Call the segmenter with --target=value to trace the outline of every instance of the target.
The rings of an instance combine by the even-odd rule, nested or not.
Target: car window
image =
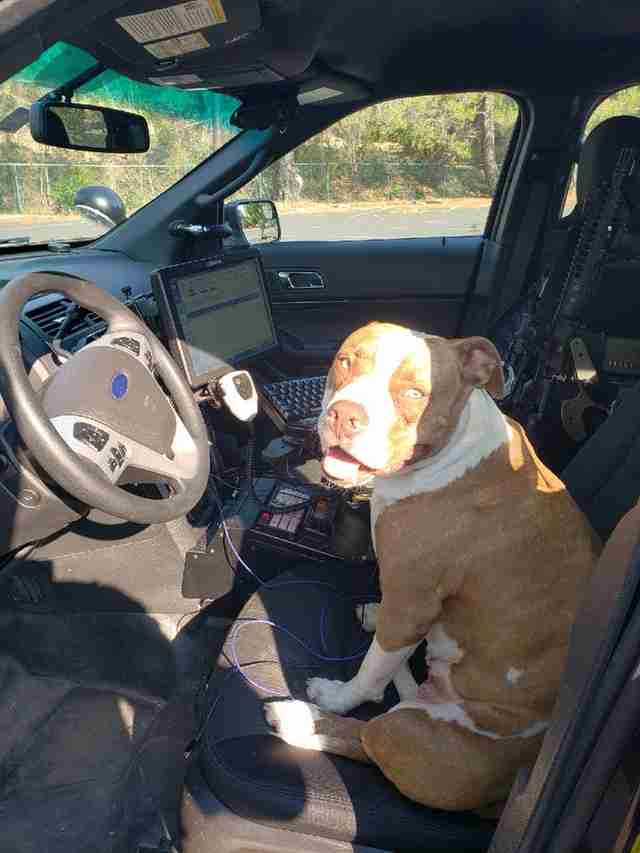
[[[586,139],[593,130],[606,119],[616,116],[630,115],[640,117],[640,85],[635,85],[621,90],[606,98],[593,110],[587,122],[582,136],[582,140]],[[566,217],[574,210],[576,202],[576,183],[577,165],[574,164],[567,187],[567,190],[561,216]]]
[[[371,106],[337,123],[305,143],[263,172],[242,193],[242,197],[271,198],[276,202],[281,218],[283,240],[348,240],[482,234],[518,112],[517,102],[503,94],[467,93],[401,99]]]
[[[28,108],[31,103],[95,64],[95,57],[71,45],[58,42],[10,79],[0,83],[0,246],[4,243],[89,239],[104,233],[110,226],[101,219],[87,217],[87,209],[75,204],[77,191],[84,187],[107,187],[121,198],[124,216],[130,215],[171,186],[240,131],[230,124],[230,117],[240,102],[221,93],[142,83],[108,69],[76,91],[73,101],[126,110],[144,115],[149,125],[151,148],[144,154],[96,154],[41,145],[32,139],[28,125]],[[26,114],[26,121],[20,121],[20,113]]]

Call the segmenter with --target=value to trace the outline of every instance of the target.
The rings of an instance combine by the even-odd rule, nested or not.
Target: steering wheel
[[[186,514],[202,497],[209,477],[210,459],[207,431],[195,397],[172,358],[149,328],[118,300],[89,281],[55,273],[31,273],[12,279],[0,293],[0,392],[25,444],[46,473],[71,495],[86,504],[125,520],[144,524],[170,521]],[[23,304],[34,296],[51,291],[64,294],[75,303],[101,316],[107,323],[106,333],[64,362],[39,393],[34,391],[24,366],[19,336],[19,325]],[[138,473],[142,479],[168,482],[171,496],[157,500],[140,497],[118,487],[119,480],[135,481]],[[156,373],[171,396],[172,404],[156,378]]]

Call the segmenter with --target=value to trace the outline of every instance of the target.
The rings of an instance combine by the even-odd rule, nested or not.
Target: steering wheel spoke
[[[179,490],[183,490],[188,482],[196,476],[198,469],[198,454],[196,445],[179,416],[176,414],[175,435],[167,453],[161,453],[137,441],[122,439],[126,450],[125,470],[130,473],[140,471],[153,475],[159,479],[165,479],[173,483]]]
[[[175,434],[172,442],[166,453],[161,453],[139,441],[125,435],[106,424],[90,418],[71,415],[61,415],[52,419],[52,423],[65,442],[74,452],[100,471],[110,483],[117,484],[126,477],[127,481],[170,482],[177,491],[184,491],[186,484],[196,476],[198,465],[198,453],[196,445],[180,417],[175,413]]]

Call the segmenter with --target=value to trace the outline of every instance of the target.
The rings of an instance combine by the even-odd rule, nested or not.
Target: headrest
[[[590,190],[600,182],[610,178],[617,162],[621,149],[631,147],[640,148],[640,118],[632,116],[617,116],[605,120],[594,129],[582,145],[578,166],[577,183],[577,199],[578,205],[582,204]]]

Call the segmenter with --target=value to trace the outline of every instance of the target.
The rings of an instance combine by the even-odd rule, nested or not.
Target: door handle
[[[280,271],[277,275],[282,285],[289,289],[318,289],[325,288],[325,283],[321,274],[314,271]]]

